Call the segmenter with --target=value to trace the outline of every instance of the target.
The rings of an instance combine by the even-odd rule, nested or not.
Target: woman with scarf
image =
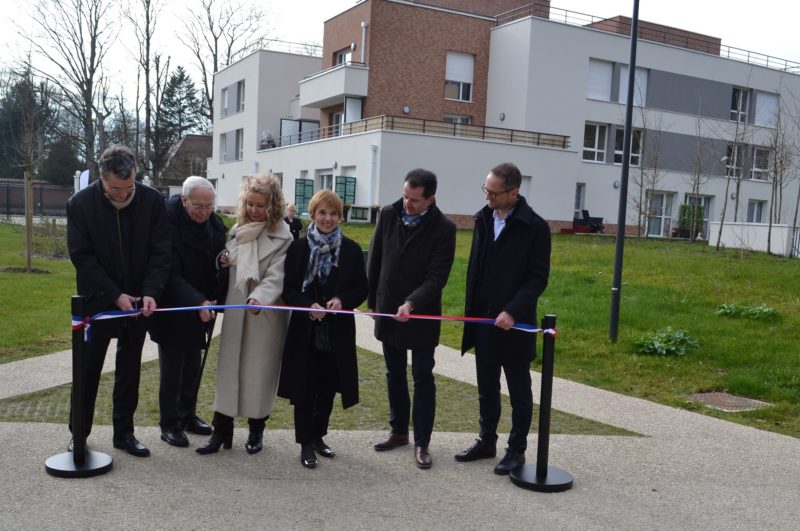
[[[336,453],[324,441],[336,392],[341,393],[343,409],[358,404],[358,376],[355,337],[354,315],[318,312],[312,310],[353,310],[365,300],[368,288],[362,251],[359,245],[342,234],[338,225],[343,215],[343,203],[333,191],[325,189],[316,193],[310,201],[309,212],[312,223],[308,228],[306,238],[293,242],[287,254],[283,298],[288,306],[309,308],[313,311],[293,311],[284,349],[282,369],[278,394],[293,403],[296,441],[301,447],[300,463],[309,468],[315,468],[318,464],[316,453],[332,459]]]
[[[265,423],[274,405],[289,312],[254,308],[245,310],[228,310],[223,321],[217,371],[215,411],[212,437],[197,452],[203,454],[216,453],[222,445],[226,449],[232,446],[233,420],[236,416],[247,416],[250,432],[245,448],[250,455],[261,451]],[[229,263],[230,269],[226,305],[268,305],[283,304],[281,297],[284,280],[284,262],[292,237],[283,218],[284,199],[279,181],[271,175],[246,177],[242,185],[237,212],[237,223],[232,227],[221,261]]]

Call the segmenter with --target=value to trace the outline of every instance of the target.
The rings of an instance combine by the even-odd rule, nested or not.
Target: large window
[[[641,130],[633,130],[631,138],[630,165],[637,166],[640,164],[641,152]],[[615,141],[614,164],[622,164],[624,152],[623,150],[624,144],[624,129],[615,129]]]
[[[223,88],[221,92],[222,108],[222,116],[224,117],[229,114],[229,93],[228,88]]]
[[[747,223],[763,223],[763,213],[765,209],[766,201],[758,200],[748,200],[747,219]]]
[[[658,192],[650,191],[648,194],[648,201],[647,236],[658,237],[669,237],[671,233],[672,223],[672,212],[673,194],[666,192]]]
[[[745,123],[747,121],[747,117],[750,101],[750,92],[747,88],[734,87],[732,90],[732,95],[730,113],[730,118],[732,121]]]
[[[755,93],[755,115],[754,123],[759,126],[776,127],[779,110],[779,99],[778,95],[759,91]]]
[[[342,126],[344,116],[342,112],[335,112],[330,114],[330,136],[340,136],[342,133]]]
[[[318,190],[327,189],[333,190],[334,186],[333,175],[329,173],[322,173],[317,176],[318,182]]]
[[[221,112],[222,118],[232,114],[244,111],[245,89],[245,81],[241,80],[237,82],[221,89],[221,97],[222,101]]]
[[[356,177],[340,175],[335,178],[335,193],[341,199],[343,203],[351,205],[355,202],[356,184]]]
[[[582,155],[582,159],[586,161],[601,162],[605,162],[606,136],[607,126],[598,124],[586,123],[585,128],[584,139]]]
[[[236,111],[240,112],[244,111],[245,105],[245,82],[246,81],[242,80],[237,83],[237,92]]]
[[[221,162],[228,162],[228,148],[227,150],[228,142],[228,137],[227,133],[220,134],[220,158]]]
[[[471,116],[454,115],[450,114],[444,114],[442,121],[447,123],[462,124],[467,125],[471,124],[472,120]]]
[[[646,101],[648,74],[648,70],[641,68],[635,68],[634,83],[634,106],[644,106]],[[629,71],[628,66],[621,66],[620,73],[618,99],[619,103],[627,104],[627,98]]]
[[[702,236],[692,235],[702,239],[708,239],[709,231],[709,223],[711,208],[711,196],[706,196],[687,194],[685,197],[685,203],[689,205],[698,206],[703,206],[703,217]]]
[[[589,66],[586,98],[604,101],[610,101],[613,66],[611,62],[594,59],[589,59]]]
[[[243,133],[243,129],[237,129],[235,133],[236,144],[235,149],[235,160],[239,160],[239,161],[243,160],[243,148],[244,144]]]
[[[743,156],[743,146],[739,144],[728,144],[725,158],[726,170],[726,176],[733,177],[741,177],[741,167]]]
[[[301,178],[295,180],[295,203],[298,213],[308,215],[308,205],[314,193],[314,183],[312,179],[305,179]],[[307,176],[307,172],[301,173]]]
[[[767,181],[769,176],[769,167],[770,151],[768,148],[760,147],[753,147],[753,166],[751,172],[751,179],[758,180]]]
[[[470,54],[455,52],[447,52],[446,62],[445,85],[445,99],[465,101],[472,101],[472,91],[474,60],[474,56]]]

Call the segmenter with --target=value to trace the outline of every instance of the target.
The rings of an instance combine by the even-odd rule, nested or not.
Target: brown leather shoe
[[[408,445],[409,441],[408,435],[402,435],[394,433],[390,433],[387,439],[374,445],[374,449],[377,451],[386,451],[394,449],[398,447]]]
[[[424,469],[429,469],[432,465],[432,458],[429,452],[427,447],[415,447],[415,461],[418,468]]]

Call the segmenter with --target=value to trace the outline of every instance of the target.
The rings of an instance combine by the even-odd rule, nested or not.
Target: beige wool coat
[[[229,416],[244,416],[250,418],[263,418],[270,414],[274,405],[281,366],[283,347],[290,316],[288,311],[263,310],[255,316],[245,309],[229,309],[224,313],[217,370],[215,410]],[[284,280],[284,264],[287,250],[293,239],[287,224],[280,222],[272,231],[264,229],[257,238],[260,281],[249,281],[247,294],[236,287],[236,264],[231,265],[226,305],[246,304],[247,300],[254,299],[265,305],[282,304],[281,296]],[[235,227],[231,231],[226,247],[230,253],[236,248]]]

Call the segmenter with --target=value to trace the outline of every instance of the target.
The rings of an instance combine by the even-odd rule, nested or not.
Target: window
[[[228,89],[223,87],[221,95],[222,103],[222,116],[224,117],[229,114],[229,104]]]
[[[349,214],[349,221],[368,221],[369,208],[363,207],[351,207]]]
[[[237,83],[237,93],[236,112],[240,112],[244,111],[245,105],[245,82],[246,81],[242,80]]]
[[[586,98],[604,101],[610,101],[612,77],[612,63],[595,59],[589,59],[589,68]]]
[[[351,63],[352,59],[352,50],[350,46],[340,50],[334,53],[334,60],[333,62],[334,66],[340,65],[347,64]]]
[[[312,179],[307,179],[301,178],[295,180],[295,202],[299,214],[308,215],[308,205],[314,193],[314,183]],[[301,172],[301,175],[307,175],[307,172]]]
[[[769,167],[770,151],[768,148],[758,147],[753,147],[753,166],[751,172],[751,179],[758,180],[767,181],[769,177]]]
[[[747,223],[762,223],[762,217],[766,201],[758,200],[748,200],[747,219]]]
[[[227,135],[228,134],[224,133],[220,135],[220,155],[221,162],[227,162],[228,159],[227,154]]]
[[[449,99],[463,101],[472,101],[471,96],[471,88],[473,81],[474,56],[470,54],[455,52],[447,52],[446,61],[445,86],[445,99]]]
[[[586,161],[601,162],[605,162],[606,136],[606,125],[586,123],[585,128],[583,150],[582,155],[582,159]]]
[[[336,177],[335,182],[335,194],[341,199],[343,203],[351,205],[355,202],[356,184],[356,178],[354,177],[341,175]]]
[[[443,121],[447,123],[462,124],[467,125],[471,124],[471,117],[469,116],[454,115],[450,114],[445,114],[443,117]]]
[[[342,134],[342,130],[341,126],[343,122],[343,112],[335,112],[330,114],[330,136],[339,136]]]
[[[235,152],[236,156],[235,160],[243,160],[243,129],[237,129],[235,133],[235,143],[236,141]]]
[[[574,210],[574,219],[582,219],[582,210],[584,209],[585,201],[585,193],[586,187],[585,183],[576,183],[575,195]]]
[[[778,101],[779,95],[763,92],[756,92],[755,97],[755,117],[754,121],[755,125],[775,128],[779,111]]]
[[[671,233],[672,221],[672,210],[673,194],[665,192],[653,192],[648,192],[647,231],[647,236],[660,237],[669,237]]]
[[[744,88],[734,87],[732,91],[732,96],[730,112],[730,120],[737,122],[746,123],[750,100],[750,91]]]
[[[644,106],[646,100],[648,73],[646,69],[636,67],[635,71],[634,82],[634,106]],[[620,73],[618,99],[619,103],[627,104],[627,97],[629,70],[627,66],[621,66]]]
[[[726,154],[726,176],[733,177],[741,177],[741,172],[742,150],[743,146],[734,144],[728,144]]]
[[[319,174],[317,180],[318,178],[318,190],[327,189],[333,190],[333,175],[326,173],[324,174]]]
[[[711,209],[711,196],[704,196],[688,194],[685,197],[685,204],[703,207],[703,216],[702,235],[698,236],[697,234],[693,235],[701,239],[708,239],[709,231],[709,221]]]
[[[633,130],[631,138],[630,165],[637,166],[640,164],[641,150],[641,130]],[[614,164],[622,164],[624,152],[623,153],[624,139],[624,129],[619,128],[615,130],[615,141]]]

